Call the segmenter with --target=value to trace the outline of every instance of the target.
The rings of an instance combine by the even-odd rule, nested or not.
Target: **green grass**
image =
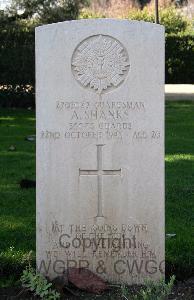
[[[19,184],[20,180],[27,178],[30,179],[35,179],[35,143],[24,140],[27,135],[35,134],[35,121],[34,112],[23,110],[11,110],[1,109],[0,116],[0,135],[1,139],[0,148],[0,230],[0,263],[1,281],[2,285],[9,283],[12,278],[15,278],[14,274],[16,275],[20,273],[25,263],[24,260],[25,256],[31,249],[35,251],[35,189],[21,189]],[[16,151],[8,151],[11,145],[16,147]]]
[[[167,269],[169,273],[176,273],[178,278],[190,276],[194,273],[194,102],[176,102],[178,103],[169,102],[166,106],[166,188],[166,233],[176,233],[176,238],[167,239],[166,244],[166,255]]]
[[[0,286],[12,285],[16,278],[20,274],[26,263],[26,256],[32,249],[35,254],[35,189],[21,189],[19,183],[24,178],[35,179],[35,143],[24,140],[27,135],[35,134],[35,119],[33,111],[23,110],[13,110],[1,109],[0,116],[0,134],[1,138],[0,149],[0,260]],[[167,270],[168,274],[175,273],[178,277],[190,276],[194,270],[194,158],[194,102],[168,102],[166,106],[166,233],[176,233],[176,237],[172,238],[166,240],[166,252]],[[8,151],[11,145],[16,147],[16,151]]]

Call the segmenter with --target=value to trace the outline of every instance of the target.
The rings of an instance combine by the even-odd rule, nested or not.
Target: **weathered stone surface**
[[[92,293],[99,294],[106,290],[108,287],[106,283],[101,278],[90,271],[91,270],[80,268],[81,269],[73,268],[69,268],[68,271],[68,281],[78,288],[82,290],[88,291],[88,292]]]
[[[142,283],[147,276],[157,280],[163,275],[164,261],[164,30],[162,26],[144,22],[100,19],[102,20],[85,20],[57,23],[36,28],[36,78],[37,142],[37,264],[42,272],[47,274],[51,279],[62,274],[66,268],[87,268],[104,279],[116,283]]]

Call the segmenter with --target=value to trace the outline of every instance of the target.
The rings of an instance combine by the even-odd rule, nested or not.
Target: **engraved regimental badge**
[[[127,51],[124,47],[119,41],[112,37],[105,35],[96,35],[88,38],[82,41],[76,48],[72,56],[72,71],[77,81],[85,88],[94,90],[99,95],[112,90],[117,87],[123,82],[126,77],[129,70],[129,60]]]

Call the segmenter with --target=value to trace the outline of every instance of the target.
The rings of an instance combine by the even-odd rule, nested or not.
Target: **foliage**
[[[194,84],[194,35],[188,34],[166,35],[165,60],[166,66],[165,70],[166,74],[166,83],[187,83]]]
[[[30,108],[28,107],[34,108],[35,106],[35,95],[34,86],[32,85],[22,85],[24,84],[18,85],[14,85],[16,84],[10,85],[11,84],[7,85],[0,85],[0,107],[17,107]],[[15,76],[16,78],[17,80],[17,76]]]
[[[21,277],[22,286],[25,288],[29,289],[31,291],[37,296],[38,296],[43,299],[50,300],[56,300],[60,298],[60,294],[53,289],[52,288],[52,283],[49,283],[45,277],[41,274],[36,272],[33,268],[29,266],[26,270],[23,271],[23,275]]]
[[[5,26],[1,23],[2,30],[0,30],[0,38],[1,42],[0,49],[0,67],[1,71],[0,76],[0,107],[8,106],[12,107],[13,106],[17,107],[19,105],[25,107],[34,105],[34,94],[35,70],[34,31],[34,25],[37,23],[22,21],[13,22],[13,21]]]
[[[55,1],[53,2],[53,6],[48,6],[44,8],[40,14],[40,18],[41,22],[47,24],[47,23],[51,23],[69,20],[74,20],[78,18],[79,14],[80,8],[87,3],[86,0],[79,1],[77,0],[63,0],[58,2],[60,2],[59,6],[57,3],[57,1]]]
[[[167,296],[169,296],[172,290],[174,284],[175,278],[175,276],[172,276],[167,284],[166,285],[165,280],[161,280],[157,282],[154,282],[150,280],[145,282],[145,288],[142,288],[140,291],[139,296],[138,294],[135,298],[134,296],[134,300],[157,300],[165,300]]]
[[[129,12],[128,18],[131,20],[136,20],[140,21],[151,22],[153,23],[155,19],[154,14],[154,13],[146,8],[145,8],[141,10],[139,9],[133,9],[129,11]]]
[[[172,6],[172,7],[160,10],[160,24],[165,26],[165,31],[167,34],[171,34],[173,33],[175,34],[183,32],[190,32],[192,27],[191,22],[176,9]]]
[[[97,12],[91,11],[93,10],[87,9],[86,8],[81,10],[79,15],[79,19],[95,19],[102,18],[106,18],[106,15],[105,14],[101,14]]]
[[[173,33],[177,34],[178,33],[187,31],[191,31],[191,23],[186,17],[182,16],[180,12],[172,6],[171,7],[163,9],[161,9],[159,13],[160,17],[160,24],[165,26],[165,31],[168,35],[168,33]],[[149,11],[147,7],[142,10],[131,10],[129,13],[129,19],[132,20],[142,20],[148,22],[154,22],[155,18],[154,11],[150,10]]]
[[[34,29],[25,24],[14,23],[14,27],[12,24],[3,28],[0,32],[0,38],[1,42],[0,51],[0,61],[1,67],[0,80],[0,84],[13,85],[23,85],[34,84],[34,70],[35,66],[34,43]]]
[[[151,280],[146,280],[144,284],[144,287],[139,291],[137,295],[134,295],[130,296],[129,292],[126,286],[122,286],[122,294],[124,299],[129,300],[165,300],[167,296],[169,296],[172,290],[174,284],[175,278],[175,276],[173,276],[169,279],[171,280],[167,283],[166,284],[164,279],[162,279],[160,280],[155,282]]]
[[[88,0],[31,0],[12,0],[12,4],[10,9],[8,11],[10,15],[15,16],[20,19],[26,19],[35,18],[39,20],[41,24],[47,23],[51,23],[68,20],[77,19],[79,14],[79,9],[88,4]]]

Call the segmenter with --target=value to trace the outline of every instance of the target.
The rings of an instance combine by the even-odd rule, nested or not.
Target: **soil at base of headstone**
[[[60,299],[69,300],[97,300],[95,299],[102,300],[117,300],[126,299],[122,295],[120,288],[111,286],[109,290],[100,295],[96,295],[87,293],[79,290],[72,287],[68,288],[68,290],[64,289],[64,295]],[[174,300],[194,300],[194,276],[188,280],[184,282],[178,282],[175,286],[172,293],[167,299]],[[15,288],[0,288],[0,300],[13,300],[17,299],[22,300],[30,300],[41,299],[38,297],[36,297],[31,293],[27,291],[23,291],[21,287]],[[138,290],[137,286],[130,287],[131,293],[133,293]]]

